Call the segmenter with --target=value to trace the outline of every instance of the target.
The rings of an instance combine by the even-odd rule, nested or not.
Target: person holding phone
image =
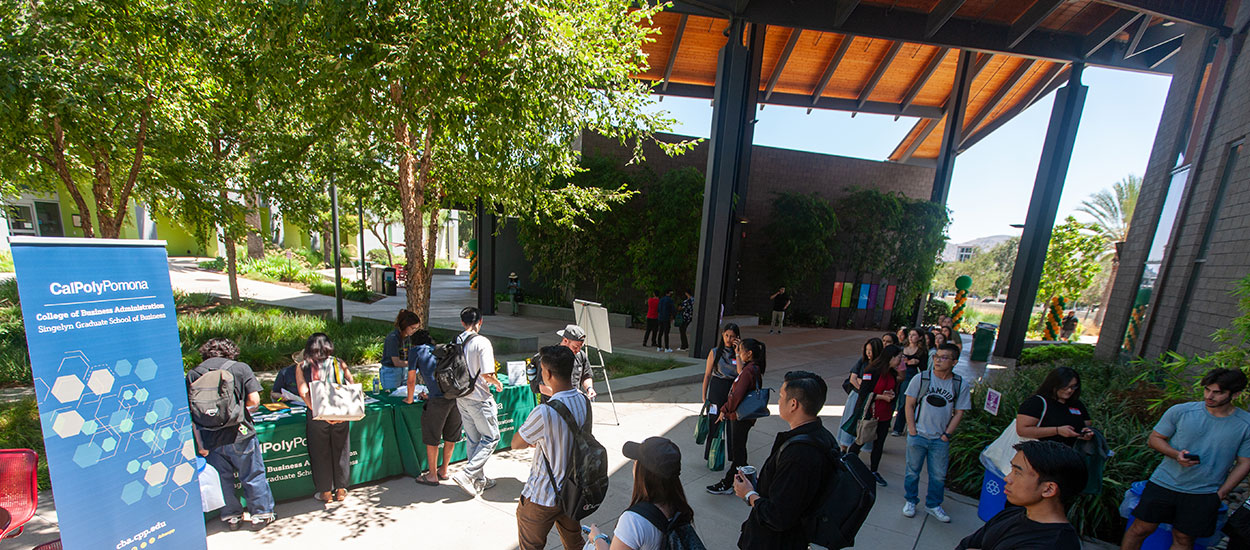
[[[719,412],[728,399],[731,388],[738,372],[736,350],[740,337],[740,327],[734,323],[726,323],[722,329],[718,345],[709,352],[702,384],[702,394],[709,405],[709,429],[713,434],[717,427]],[[706,460],[710,453],[713,438],[709,436],[705,442],[704,459]]]
[[[1135,520],[1125,533],[1121,545],[1122,550],[1137,550],[1162,522],[1172,525],[1173,549],[1191,549],[1196,539],[1211,536],[1215,531],[1220,503],[1250,472],[1250,412],[1238,408],[1233,404],[1247,384],[1247,377],[1238,369],[1214,368],[1201,379],[1204,401],[1176,404],[1166,411],[1149,436],[1148,445],[1165,457],[1151,476],[1133,513]]]
[[[1052,370],[1043,381],[1033,396],[1024,400],[1018,409],[1016,425],[1017,434],[1023,438],[1054,441],[1073,447],[1079,440],[1089,440],[1093,435],[1092,424],[1087,407],[1080,401],[1081,383],[1079,372],[1069,367],[1061,366]]]

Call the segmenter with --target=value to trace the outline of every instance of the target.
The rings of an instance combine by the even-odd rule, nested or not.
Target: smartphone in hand
[[[1184,453],[1183,458],[1192,461],[1196,463],[1200,463],[1200,455],[1191,453]]]

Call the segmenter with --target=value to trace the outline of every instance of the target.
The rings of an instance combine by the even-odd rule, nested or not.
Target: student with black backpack
[[[823,425],[818,416],[827,396],[827,383],[817,375],[803,371],[787,372],[780,393],[778,408],[780,417],[790,426],[790,430],[777,434],[771,453],[761,468],[755,485],[739,472],[735,476],[733,491],[752,508],[747,519],[742,525],[737,547],[743,550],[806,550],[813,540],[805,524],[805,519],[812,517],[820,506],[824,490],[839,474],[830,456],[839,453],[835,438]]]
[[[589,537],[597,550],[701,550],[705,548],[693,528],[693,510],[687,502],[680,479],[681,457],[679,448],[670,440],[660,437],[649,437],[641,443],[626,442],[623,448],[624,457],[636,460],[633,470],[634,481],[630,507],[619,517],[611,540],[595,524],[590,525]]]
[[[594,512],[602,502],[608,488],[606,452],[590,435],[592,420],[589,399],[572,386],[571,379],[574,362],[572,350],[562,346],[547,346],[540,351],[540,366],[543,382],[554,391],[548,401],[534,409],[512,438],[511,447],[515,450],[535,447],[529,476],[522,491],[516,514],[520,550],[541,550],[546,547],[547,537],[553,525],[557,528],[565,550],[576,550],[583,547],[584,541],[578,520]]]
[[[488,338],[480,335],[483,320],[481,312],[476,307],[465,307],[460,315],[464,331],[448,346],[441,346],[435,353],[435,357],[450,352],[462,354],[462,357],[451,357],[456,361],[450,361],[440,358],[435,373],[436,380],[446,397],[455,398],[462,419],[468,458],[460,472],[452,475],[451,479],[472,497],[495,486],[495,480],[485,476],[484,466],[498,445],[501,436],[498,424],[497,407],[491,388],[502,392],[503,386],[496,377],[493,347]],[[453,393],[454,389],[446,384],[447,380],[439,379],[447,364],[460,365],[454,373],[459,381],[468,381],[463,389],[467,393]]]
[[[232,531],[238,529],[243,519],[243,508],[234,492],[236,471],[244,491],[251,522],[254,528],[262,528],[274,520],[274,498],[266,478],[266,470],[249,409],[259,405],[262,387],[249,365],[234,360],[240,351],[230,339],[214,338],[203,344],[199,350],[203,361],[186,374],[191,415],[196,429],[195,438],[200,447],[199,452],[219,475],[225,504],[219,515]]]

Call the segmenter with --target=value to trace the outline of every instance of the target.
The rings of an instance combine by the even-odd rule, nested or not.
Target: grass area
[[[303,255],[290,251],[284,252],[270,251],[261,259],[252,259],[240,254],[237,264],[239,276],[260,281],[298,283],[309,285],[322,280],[322,276],[310,267],[308,259]],[[226,271],[226,261],[219,257],[213,260],[199,262],[198,266],[202,269],[221,272]]]
[[[381,295],[370,291],[364,280],[357,280],[349,281],[345,279],[341,279],[344,299],[354,301],[368,303],[376,301],[382,297]],[[329,296],[335,296],[335,286],[332,281],[318,280],[309,284],[309,290],[313,293]]]
[[[607,369],[612,378],[621,378],[636,375],[667,370],[688,365],[670,358],[658,359],[621,354],[613,354],[605,359]]]
[[[36,402],[32,397],[12,403],[0,403],[0,448],[9,449],[19,449],[26,448],[34,450],[39,455],[37,468],[38,486],[41,491],[50,488],[48,469],[44,449],[43,437]]]
[[[201,362],[197,347],[211,338],[224,337],[232,339],[240,349],[239,360],[248,364],[255,370],[276,370],[291,364],[291,354],[302,349],[309,335],[318,332],[325,332],[335,344],[336,355],[351,365],[376,362],[380,359],[383,339],[392,328],[389,323],[364,319],[355,319],[342,325],[311,315],[286,312],[280,309],[257,306],[221,306],[204,313],[179,317],[179,331],[185,367],[189,368]]]
[[[0,387],[5,387],[32,384],[25,332],[15,279],[0,280]]]
[[[12,255],[8,252],[0,252],[0,272],[15,272]]]

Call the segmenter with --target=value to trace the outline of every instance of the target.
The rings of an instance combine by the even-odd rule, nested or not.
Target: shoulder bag
[[[337,358],[331,357],[327,359],[331,373],[331,380],[321,380],[321,374],[326,365],[312,365],[313,380],[309,385],[310,402],[309,412],[314,420],[333,421],[354,421],[362,419],[365,415],[362,385],[346,383]]]
[[[748,420],[752,420],[769,416],[770,412],[768,408],[771,393],[771,389],[762,387],[762,375],[756,367],[757,388],[747,393],[737,407],[736,412],[739,421]]]
[[[1019,436],[1017,430],[1017,421],[1013,419],[996,440],[992,443],[981,453],[980,459],[984,467],[991,468],[1000,477],[1004,477],[1011,469],[1011,461],[1016,452],[1014,446],[1020,442],[1034,440]],[[1044,397],[1040,395],[1035,396],[1043,401],[1042,415],[1039,419],[1039,426],[1046,415],[1047,403]]]

